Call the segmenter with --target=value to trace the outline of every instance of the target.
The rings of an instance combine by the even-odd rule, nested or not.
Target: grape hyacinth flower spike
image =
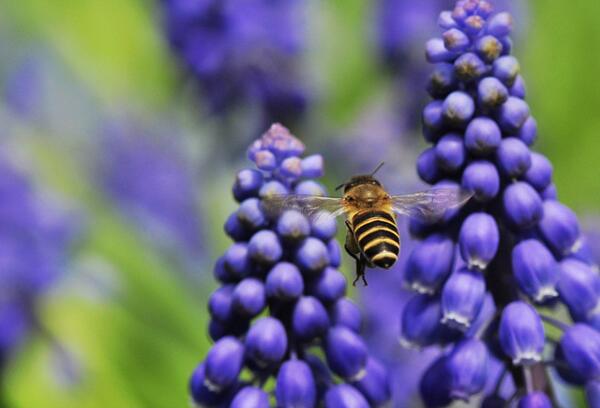
[[[208,0],[193,2],[185,0],[161,0],[166,37],[172,50],[199,87],[204,100],[212,113],[223,116],[238,106],[259,106],[258,111],[265,121],[294,120],[301,116],[307,105],[307,92],[300,84],[300,60],[304,43],[303,3],[295,0],[272,1],[266,0],[235,1]]]
[[[411,232],[421,239],[409,257],[404,278],[406,286],[417,292],[402,311],[401,339],[412,346],[426,347],[437,344],[447,346],[442,354],[424,374],[421,381],[421,391],[426,406],[442,406],[455,399],[466,400],[485,391],[485,402],[519,400],[519,406],[549,406],[555,398],[548,373],[552,369],[569,384],[586,385],[589,401],[597,400],[600,375],[600,280],[589,257],[581,256],[582,238],[576,214],[558,201],[552,178],[553,169],[549,159],[531,149],[536,139],[537,125],[525,100],[525,88],[518,61],[511,53],[512,17],[506,12],[495,13],[489,1],[481,0],[459,0],[453,10],[441,12],[439,22],[444,34],[427,42],[426,57],[438,74],[431,76],[427,89],[434,99],[424,108],[422,118],[425,140],[432,144],[417,160],[417,171],[422,180],[435,186],[458,185],[473,193],[473,199],[462,209],[433,224],[411,223]],[[555,306],[560,303],[566,306],[574,324],[564,323],[538,311],[537,306]],[[545,325],[554,325],[563,335],[558,342],[548,340]],[[502,375],[493,374],[492,366],[499,366]],[[505,391],[512,386],[513,395]]]
[[[323,195],[326,189],[313,179],[323,175],[323,161],[320,155],[302,156],[305,146],[283,126],[275,124],[249,147],[248,155],[257,167],[242,170],[237,174],[233,188],[234,197],[241,205],[225,222],[225,232],[235,241],[215,264],[215,277],[221,285],[210,297],[208,307],[211,317],[208,334],[215,342],[203,361],[195,370],[190,381],[190,391],[193,402],[198,406],[267,407],[272,399],[281,407],[344,406],[349,401],[360,407],[379,405],[390,399],[387,372],[380,363],[371,357],[360,334],[361,316],[356,306],[345,296],[346,280],[337,268],[340,264],[340,250],[335,239],[335,224],[309,219],[292,209],[275,216],[264,211],[260,201],[269,195],[290,193]]]

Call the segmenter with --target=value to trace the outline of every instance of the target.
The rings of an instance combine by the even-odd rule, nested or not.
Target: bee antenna
[[[347,183],[345,182],[339,185],[335,188],[335,191],[337,191],[344,187]]]
[[[385,162],[381,161],[383,162],[380,162],[378,166],[375,169],[370,175],[370,176],[374,176],[380,169],[384,164]]]

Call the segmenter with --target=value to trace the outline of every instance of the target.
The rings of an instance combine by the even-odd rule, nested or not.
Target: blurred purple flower
[[[31,331],[39,327],[36,308],[39,300],[63,274],[68,258],[70,246],[78,229],[77,218],[42,195],[35,188],[28,177],[7,160],[6,153],[2,152],[0,156],[0,376],[4,365],[26,338]]]
[[[16,115],[22,118],[31,120],[37,118],[40,114],[43,95],[42,83],[43,79],[42,70],[39,59],[34,56],[29,56],[20,61],[8,74],[4,80],[4,87],[3,91],[4,101],[7,107]]]
[[[201,233],[202,223],[199,212],[197,195],[200,187],[193,164],[183,153],[182,146],[176,143],[175,136],[167,137],[155,131],[151,131],[133,120],[112,121],[103,129],[102,136],[103,149],[99,165],[99,174],[101,184],[123,213],[134,221],[139,229],[155,243],[189,260],[198,259],[202,252],[204,244]]]
[[[203,0],[195,2],[187,0],[162,0],[165,28],[169,43],[191,75],[196,79],[209,106],[213,112],[220,114],[240,105],[259,105],[265,122],[293,120],[304,111],[306,104],[306,91],[301,84],[298,64],[304,41],[304,21],[302,17],[305,6],[300,0]]]

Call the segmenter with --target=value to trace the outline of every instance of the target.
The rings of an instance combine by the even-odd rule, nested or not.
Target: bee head
[[[336,191],[343,188],[344,194],[348,192],[354,188],[360,185],[372,185],[382,187],[382,184],[376,179],[374,177],[378,170],[383,166],[384,162],[381,162],[375,169],[374,171],[369,174],[353,176],[349,181],[343,183],[336,187]]]

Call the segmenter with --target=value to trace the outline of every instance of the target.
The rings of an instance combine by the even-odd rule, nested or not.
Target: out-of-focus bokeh
[[[424,85],[427,72],[422,45],[429,36],[439,32],[436,15],[452,3],[444,0],[343,0],[335,1],[199,0],[9,0],[0,3],[0,407],[187,407],[187,379],[208,348],[206,298],[215,286],[211,265],[229,244],[221,226],[235,205],[229,190],[236,171],[246,166],[245,147],[272,121],[283,121],[307,146],[307,152],[324,154],[328,186],[334,186],[353,173],[371,171],[382,159],[387,162],[379,175],[394,193],[419,188],[413,165],[421,144],[419,113],[426,95]],[[575,6],[567,2],[535,0],[501,0],[497,7],[510,9],[515,18],[515,51],[528,84],[527,98],[540,126],[537,147],[551,159],[560,200],[577,211],[592,241],[600,236],[600,173],[596,157],[600,149],[600,86],[597,80],[600,69],[600,3],[596,0],[582,0]],[[394,342],[397,330],[368,315],[373,332]],[[395,362],[410,361],[409,354],[372,342]],[[376,309],[387,305],[369,298],[369,288],[351,293]],[[353,264],[344,258],[342,270],[351,277]]]

